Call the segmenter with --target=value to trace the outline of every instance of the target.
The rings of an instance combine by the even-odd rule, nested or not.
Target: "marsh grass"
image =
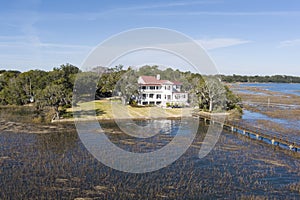
[[[248,101],[262,103],[267,104],[269,99],[270,101],[270,103],[280,104],[295,105],[300,105],[300,97],[296,95],[291,94],[287,94],[279,92],[270,91],[260,87],[241,87],[237,85],[232,85],[229,87],[237,89],[247,90],[259,93],[262,93],[260,94],[249,94],[241,92],[238,92],[238,90],[235,90],[237,94],[241,97],[243,101]],[[260,95],[263,94],[265,95]]]
[[[269,117],[281,119],[296,120],[300,120],[300,109],[296,108],[288,108],[274,107],[270,107],[263,105],[257,106],[259,105],[246,105],[243,107],[248,110],[254,112],[258,112],[268,116]]]
[[[296,95],[277,92],[267,90],[262,87],[242,87],[236,84],[233,84],[229,86],[235,89],[236,93],[241,97],[243,102],[245,102],[244,109],[254,112],[260,113],[274,119],[283,119],[291,122],[290,128],[286,124],[276,123],[270,119],[255,119],[255,126],[268,130],[276,132],[282,135],[282,137],[299,137],[300,133],[298,127],[292,126],[294,122],[300,121],[300,97]],[[251,94],[247,93],[239,92],[238,93],[239,89],[253,91],[259,94]]]
[[[6,106],[0,106],[0,117],[2,120],[14,122],[23,123],[35,123],[33,124],[46,123],[51,122],[51,120],[54,114],[55,113],[53,109],[45,106],[44,110],[37,110],[32,103],[31,105],[21,106],[8,105]]]
[[[28,123],[33,121],[33,118],[37,117],[37,114],[35,108],[32,106],[1,106],[0,109],[0,118],[7,121],[20,122]]]
[[[296,183],[291,184],[287,186],[288,189],[299,193],[300,195],[300,182],[296,182]]]
[[[270,121],[270,120],[259,119],[257,120],[256,120],[260,128],[265,128],[272,131],[280,133],[285,133],[290,135],[299,136],[299,130],[295,130],[297,129],[283,127],[283,126],[275,122]]]
[[[216,199],[220,198],[235,199],[241,197],[245,199],[259,199],[265,196],[272,199],[280,199],[292,197],[300,198],[300,194],[288,186],[300,179],[299,168],[300,162],[282,150],[275,151],[267,145],[254,142],[244,137],[237,137],[231,133],[223,133],[213,151],[203,159],[198,159],[198,153],[208,128],[202,124],[199,128],[196,139],[193,144],[182,157],[172,164],[158,171],[142,174],[131,174],[117,171],[105,166],[93,158],[84,147],[77,135],[74,126],[67,125],[59,132],[51,132],[50,128],[46,134],[12,134],[4,133],[0,134],[1,147],[0,156],[0,199],[74,199],[78,198],[103,199]],[[172,135],[163,134],[152,141],[135,140],[131,139],[119,130],[114,123],[105,122],[106,134],[115,144],[126,149],[132,148],[137,151],[142,151],[146,147],[153,149],[167,143],[172,139]],[[283,187],[288,189],[282,190]]]

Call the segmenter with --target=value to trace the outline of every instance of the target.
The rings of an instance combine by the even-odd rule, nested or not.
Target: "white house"
[[[140,76],[138,80],[139,89],[138,104],[141,105],[156,105],[167,106],[167,104],[171,105],[178,106],[186,105],[188,101],[188,93],[184,92],[181,91],[182,83],[176,81],[162,80],[160,79],[160,75],[155,76]]]

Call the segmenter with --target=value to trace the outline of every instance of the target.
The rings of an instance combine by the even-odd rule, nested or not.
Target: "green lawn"
[[[98,120],[105,119],[114,119],[119,118],[117,119],[136,118],[168,118],[186,116],[190,116],[192,109],[190,108],[176,108],[170,109],[172,108],[149,107],[132,107],[128,105],[122,105],[120,101],[100,100],[90,102],[82,103],[78,103],[78,107],[68,109],[68,112],[77,111],[81,110],[81,117],[86,119],[93,118],[93,114],[96,113]]]

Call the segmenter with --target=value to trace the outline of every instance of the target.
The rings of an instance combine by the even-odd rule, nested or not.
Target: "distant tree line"
[[[268,83],[300,83],[300,77],[294,76],[279,75],[267,76],[257,76],[259,75],[251,76],[246,76],[238,75],[232,74],[234,75],[218,75],[219,78],[224,82],[232,83],[239,82],[249,82]]]
[[[222,85],[220,79],[227,82],[242,81],[238,79],[230,79],[229,76],[202,76],[199,74],[188,72],[183,72],[169,68],[162,70],[155,66],[146,66],[142,67],[137,71],[130,67],[126,69],[121,65],[112,68],[100,67],[94,67],[91,71],[85,72],[80,71],[79,68],[70,64],[65,64],[51,71],[33,70],[22,72],[10,70],[0,70],[0,105],[23,105],[30,104],[34,106],[39,113],[47,108],[51,108],[53,112],[53,119],[59,119],[61,114],[65,112],[66,108],[71,107],[73,94],[73,90],[77,91],[83,95],[94,94],[93,99],[98,99],[116,96],[122,96],[125,102],[132,102],[131,96],[138,96],[138,89],[137,80],[140,75],[156,76],[158,73],[162,79],[182,82],[182,89],[190,93],[189,99],[194,101],[199,109],[205,110],[210,112],[223,109],[227,110],[236,109],[241,110],[238,105],[240,98],[233,94],[228,87]],[[81,99],[73,99],[77,104]],[[75,79],[77,79],[76,89],[74,87]]]

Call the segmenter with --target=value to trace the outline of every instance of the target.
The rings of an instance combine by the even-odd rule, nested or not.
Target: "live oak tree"
[[[60,118],[61,111],[65,109],[59,110],[60,107],[71,107],[71,103],[74,83],[75,78],[76,74],[80,72],[79,68],[69,64],[65,65],[61,65],[60,68],[54,68],[54,70],[48,73],[48,76],[47,76],[49,83],[45,88],[38,90],[36,99],[36,108],[42,109],[47,106],[53,108],[55,114],[52,119],[54,120]]]
[[[45,108],[43,107],[49,106],[53,108],[55,112],[55,114],[52,119],[52,120],[59,119],[60,117],[60,113],[59,108],[60,106],[64,106],[68,104],[70,104],[70,96],[61,83],[60,85],[55,84],[51,84],[51,85],[46,86],[46,88],[42,90],[39,91],[37,95],[37,105],[41,108]]]
[[[117,66],[113,67],[115,68],[110,68],[108,69],[103,73],[99,75],[99,80],[97,84],[97,90],[96,92],[97,96],[102,97],[111,97],[113,94],[113,92],[117,83],[121,78],[122,76],[126,71],[127,70],[123,70],[123,66],[121,65]]]
[[[128,70],[121,76],[119,80],[116,84],[114,90],[115,95],[123,97],[122,98],[122,100],[124,104],[129,103],[131,104],[132,103],[136,100],[135,99],[138,95],[138,83],[137,81],[139,76],[137,72],[134,70],[130,68],[128,68]]]
[[[124,70],[122,64],[113,68],[99,67],[95,68],[90,72],[80,72],[79,68],[70,64],[65,64],[48,72],[40,70],[32,70],[25,72],[0,70],[0,104],[5,105],[9,104],[14,105],[24,105],[33,102],[39,111],[47,110],[46,107],[53,109],[54,113],[53,119],[59,119],[64,110],[71,105],[73,90],[85,97],[84,95],[92,94],[89,99],[108,97],[115,95],[120,96],[124,99],[124,104],[131,100],[131,96],[138,96],[138,86],[137,81],[139,76],[145,75],[154,76],[160,74],[161,79],[181,82],[182,86],[181,90],[189,93],[189,102],[191,106],[197,106],[203,110],[213,112],[220,110],[240,109],[239,104],[240,98],[231,92],[228,87],[222,85],[220,79],[227,78],[224,76],[201,76],[200,74],[189,72],[183,72],[169,68],[163,70],[158,68],[158,66],[145,66],[136,71],[131,68]],[[291,80],[290,77],[275,76],[273,77],[265,77],[273,80],[286,79]],[[234,80],[238,80],[245,77],[234,76]],[[77,103],[81,99],[75,99],[72,103]],[[77,84],[75,89],[74,83],[77,77]]]
[[[212,112],[219,111],[227,111],[233,109],[238,109],[241,113],[241,109],[238,104],[241,99],[230,91],[228,87],[223,85],[221,81],[217,78],[213,76],[205,76],[205,77],[198,75],[192,75],[189,79],[189,85],[191,88],[190,92],[194,95],[194,100],[198,105],[199,109],[206,111]]]

